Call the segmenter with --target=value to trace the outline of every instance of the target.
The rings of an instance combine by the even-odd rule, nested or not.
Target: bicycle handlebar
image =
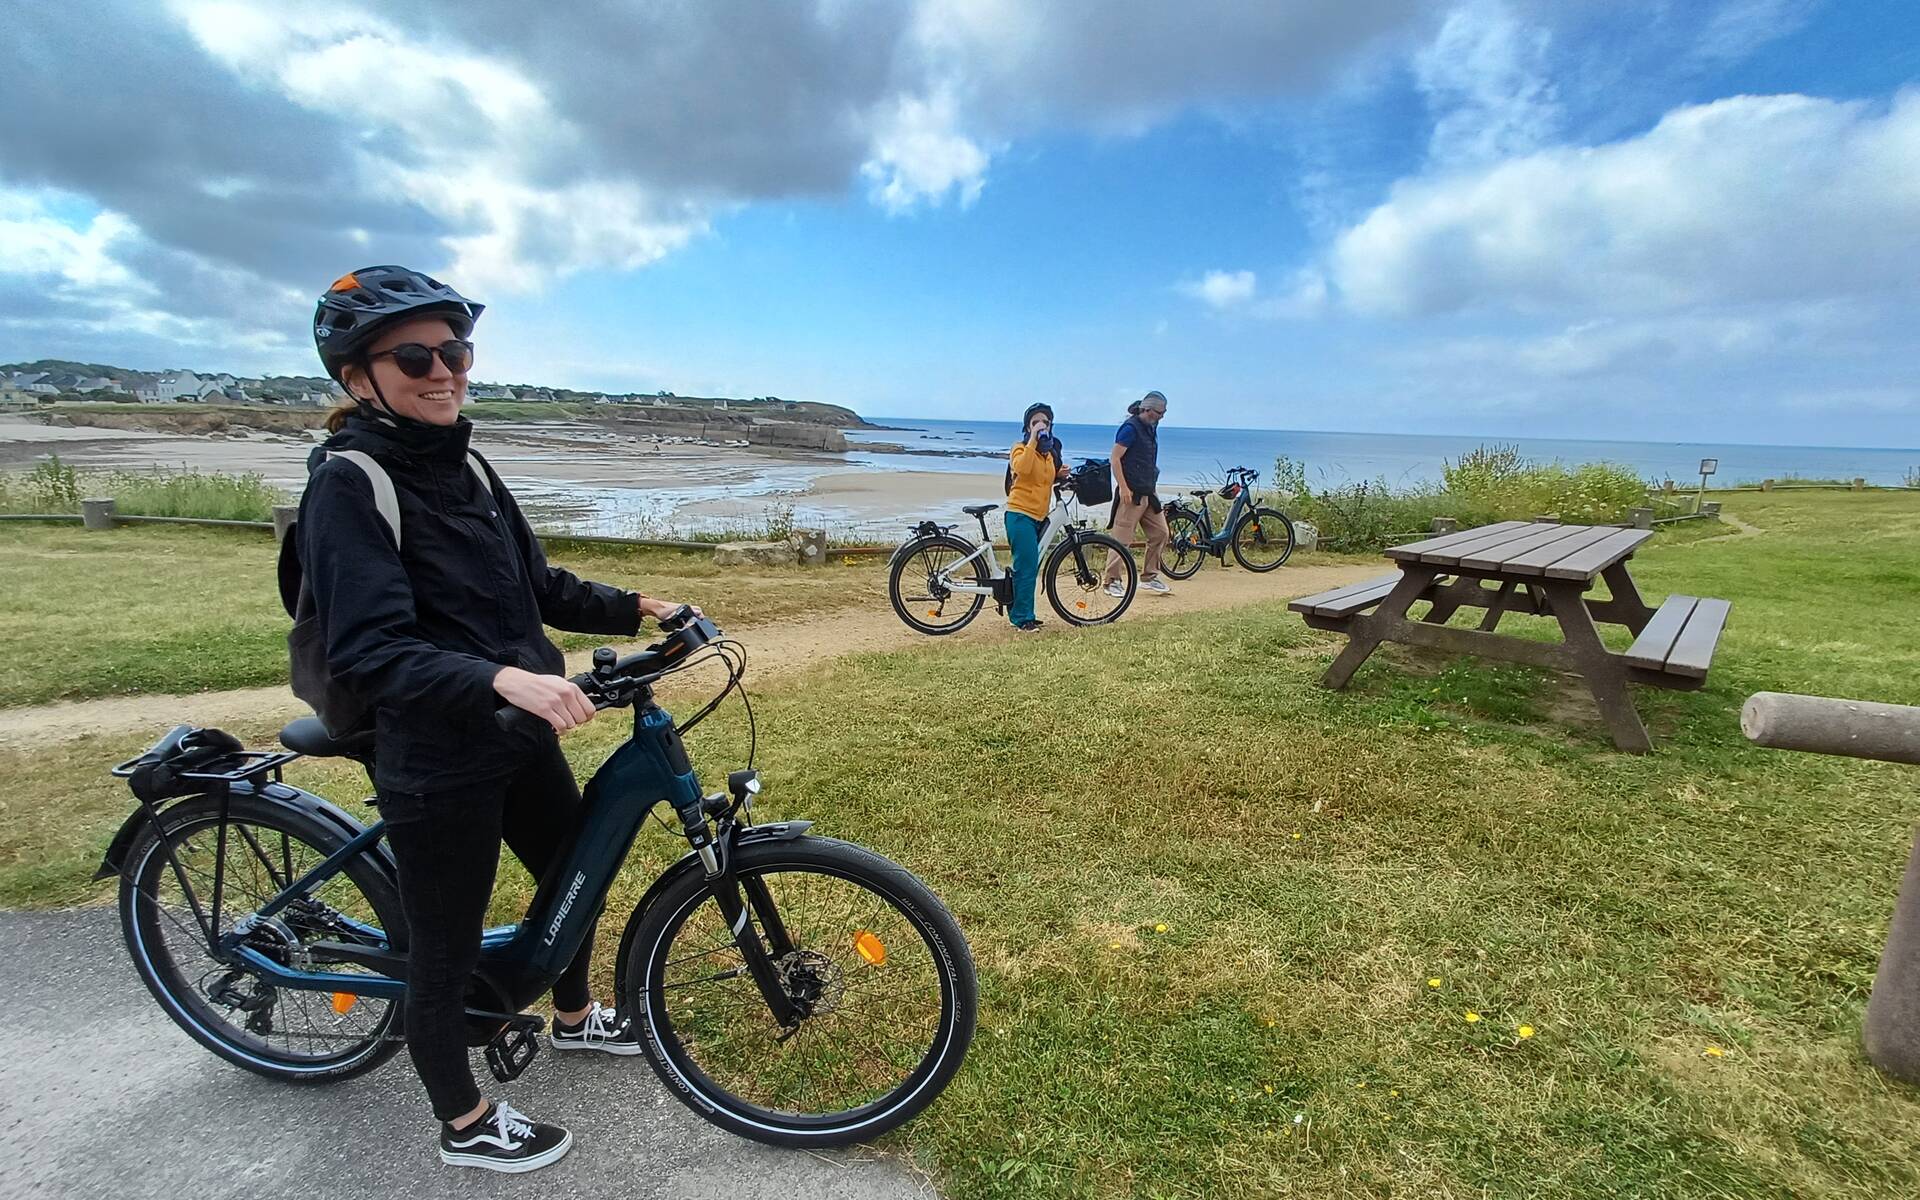
[[[669,636],[621,659],[607,646],[596,650],[594,669],[569,677],[569,681],[586,694],[597,711],[630,704],[638,691],[678,667],[691,653],[721,638],[721,630],[708,618],[696,615],[690,605],[682,605],[660,620],[659,628]],[[496,725],[509,732],[535,732],[541,727],[551,727],[545,718],[509,703],[496,709]]]

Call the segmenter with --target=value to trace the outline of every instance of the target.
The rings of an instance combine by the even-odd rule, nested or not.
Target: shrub
[[[270,520],[273,505],[284,502],[284,494],[256,474],[230,475],[184,470],[81,472],[55,457],[24,474],[0,475],[0,513],[78,513],[82,496],[111,496],[115,501],[120,514],[262,521]]]
[[[1455,462],[1443,462],[1441,482],[1396,489],[1384,479],[1345,483],[1316,493],[1305,482],[1305,465],[1283,457],[1274,466],[1282,495],[1291,490],[1295,513],[1314,523],[1328,546],[1346,550],[1375,550],[1427,531],[1434,517],[1451,517],[1463,527],[1548,514],[1573,523],[1606,523],[1626,521],[1632,508],[1648,504],[1648,484],[1625,466],[1601,462],[1568,467],[1560,463],[1542,464],[1526,461],[1516,445],[1481,446]],[[1679,510],[1679,504],[1662,503],[1655,507]]]

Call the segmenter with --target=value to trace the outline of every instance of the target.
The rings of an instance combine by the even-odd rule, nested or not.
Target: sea
[[[1268,480],[1279,455],[1305,464],[1307,483],[1317,488],[1381,479],[1399,487],[1439,481],[1443,465],[1483,446],[1515,446],[1528,461],[1573,464],[1602,461],[1625,466],[1645,479],[1698,485],[1703,460],[1715,460],[1709,486],[1734,486],[1770,478],[1865,479],[1868,484],[1899,485],[1920,468],[1920,449],[1529,438],[1525,437],[1420,435],[1192,427],[1169,422],[1161,427],[1159,459],[1163,476],[1182,482],[1218,481],[1228,467],[1252,467]],[[884,429],[847,430],[850,461],[880,469],[973,472],[992,469],[1021,434],[1018,422],[875,417],[867,418]],[[1108,455],[1116,426],[1064,424],[1055,427],[1069,462]],[[870,443],[893,443],[917,450],[944,451],[965,456],[878,453],[859,449]]]

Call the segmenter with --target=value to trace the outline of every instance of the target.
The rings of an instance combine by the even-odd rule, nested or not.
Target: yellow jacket
[[[1025,441],[1014,445],[1009,453],[1013,483],[1008,493],[1007,506],[1009,510],[1021,512],[1037,521],[1045,521],[1051,509],[1051,489],[1059,466],[1053,455],[1042,455]]]

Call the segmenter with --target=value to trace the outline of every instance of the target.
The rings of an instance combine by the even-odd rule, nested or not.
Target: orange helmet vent
[[[355,289],[361,286],[356,274],[350,272],[337,279],[329,288],[330,293]]]

